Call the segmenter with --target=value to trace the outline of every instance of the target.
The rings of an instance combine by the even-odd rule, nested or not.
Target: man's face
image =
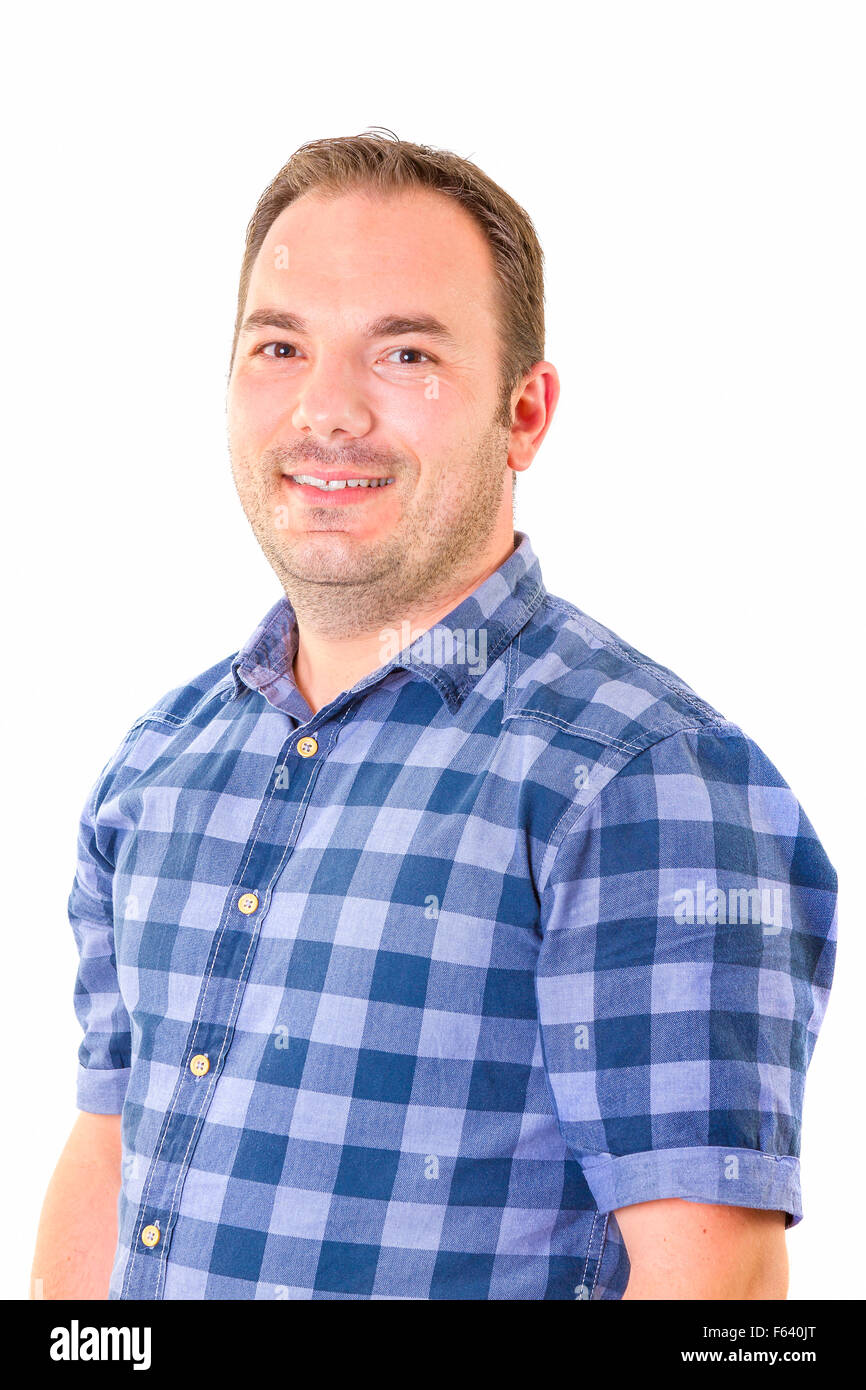
[[[332,632],[363,631],[451,593],[511,537],[511,474],[507,466],[509,428],[500,421],[501,379],[493,260],[482,231],[455,201],[428,189],[384,196],[355,192],[328,199],[310,193],[289,206],[273,223],[254,265],[229,384],[228,423],[233,474],[244,509],[263,550],[295,605]],[[340,481],[348,485],[323,491],[321,484]]]

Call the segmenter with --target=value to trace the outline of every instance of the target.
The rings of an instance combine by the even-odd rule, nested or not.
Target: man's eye
[[[278,341],[265,344],[256,349],[257,353],[277,358],[283,358],[288,357],[290,353],[294,353],[296,349],[294,345],[283,341]]]
[[[429,362],[432,358],[421,350],[403,347],[392,350],[386,357],[386,361],[392,359],[395,353],[401,354],[401,361],[397,364],[402,365],[414,365],[414,363],[404,360],[406,356],[410,356],[414,355],[417,358],[425,358]]]

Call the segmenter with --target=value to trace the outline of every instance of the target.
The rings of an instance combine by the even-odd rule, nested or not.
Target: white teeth
[[[336,480],[324,480],[306,475],[293,475],[296,483],[316,487],[320,490],[338,490],[346,488],[367,487],[375,488],[388,486],[394,482],[393,478],[385,479],[381,478]]]

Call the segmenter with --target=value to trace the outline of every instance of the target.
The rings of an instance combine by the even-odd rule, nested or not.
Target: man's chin
[[[315,532],[300,538],[282,552],[285,571],[298,582],[313,584],[369,584],[377,581],[394,568],[394,548],[381,541],[340,532]]]

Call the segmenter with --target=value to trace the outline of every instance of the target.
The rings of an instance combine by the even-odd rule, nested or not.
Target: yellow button
[[[242,895],[239,899],[237,904],[238,908],[243,914],[248,915],[252,914],[257,908],[259,904],[259,897],[254,893],[250,892]]]
[[[209,1058],[204,1054],[198,1054],[190,1060],[190,1069],[196,1077],[203,1077],[209,1071],[210,1065]]]
[[[313,756],[318,750],[318,742],[313,736],[307,736],[299,740],[297,746],[297,750],[300,755],[305,758]]]
[[[149,1248],[155,1247],[158,1243],[160,1239],[161,1233],[158,1226],[154,1225],[148,1225],[143,1230],[141,1234],[141,1241]]]

